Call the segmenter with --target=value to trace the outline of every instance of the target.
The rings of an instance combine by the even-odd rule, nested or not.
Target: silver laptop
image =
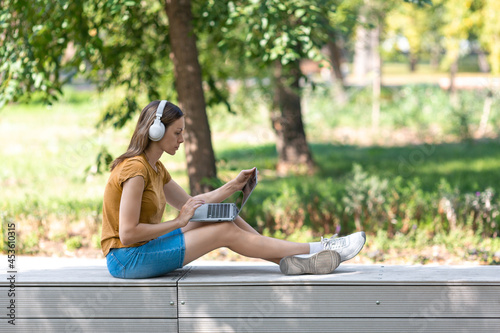
[[[212,203],[204,204],[197,208],[193,216],[189,221],[204,222],[213,222],[232,221],[236,218],[250,196],[258,182],[257,177],[257,168],[249,179],[241,191],[241,193],[235,203]]]

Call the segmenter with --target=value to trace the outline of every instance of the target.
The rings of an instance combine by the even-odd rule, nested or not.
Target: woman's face
[[[164,137],[160,140],[160,144],[163,150],[167,153],[174,156],[176,152],[184,141],[183,134],[185,127],[185,120],[183,116],[175,121],[166,129]]]

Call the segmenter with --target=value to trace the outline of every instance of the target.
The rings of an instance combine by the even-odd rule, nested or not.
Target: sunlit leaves
[[[244,56],[248,58],[257,58],[264,62],[269,62],[280,59],[283,64],[296,60],[317,55],[325,37],[325,32],[328,28],[327,16],[329,12],[334,12],[337,6],[335,1],[288,0],[284,1],[270,0],[266,1],[233,1],[228,3],[228,16],[225,24],[229,27],[228,31],[234,31],[235,40],[239,38],[245,42]]]
[[[489,53],[489,61],[491,65],[492,72],[497,75],[500,74],[500,2],[497,0],[484,0],[485,4],[482,14],[483,22],[482,30],[479,38]]]
[[[159,83],[162,77],[168,69],[168,28],[161,4],[155,0],[134,1],[130,0],[109,0],[105,1],[93,0],[33,0],[28,7],[25,0],[6,0],[1,2],[0,15],[0,64],[0,105],[37,90],[42,92],[46,102],[50,103],[61,95],[61,87],[77,73],[95,81],[102,88],[118,85],[125,85],[127,89],[134,92],[145,91],[150,98],[158,97]]]

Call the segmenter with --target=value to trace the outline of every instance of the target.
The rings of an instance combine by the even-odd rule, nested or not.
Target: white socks
[[[321,251],[324,250],[323,246],[321,242],[313,242],[309,243],[310,247],[310,251],[309,254],[313,254]]]
[[[323,250],[325,249],[321,243],[322,242],[311,242],[310,244],[309,242],[310,249],[309,254],[294,255],[296,256],[294,257],[306,258],[310,257],[310,256]]]

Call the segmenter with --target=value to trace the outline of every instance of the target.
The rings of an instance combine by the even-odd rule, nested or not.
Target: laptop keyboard
[[[230,214],[231,204],[209,204],[208,207],[208,217],[211,218],[224,218],[229,217]]]

